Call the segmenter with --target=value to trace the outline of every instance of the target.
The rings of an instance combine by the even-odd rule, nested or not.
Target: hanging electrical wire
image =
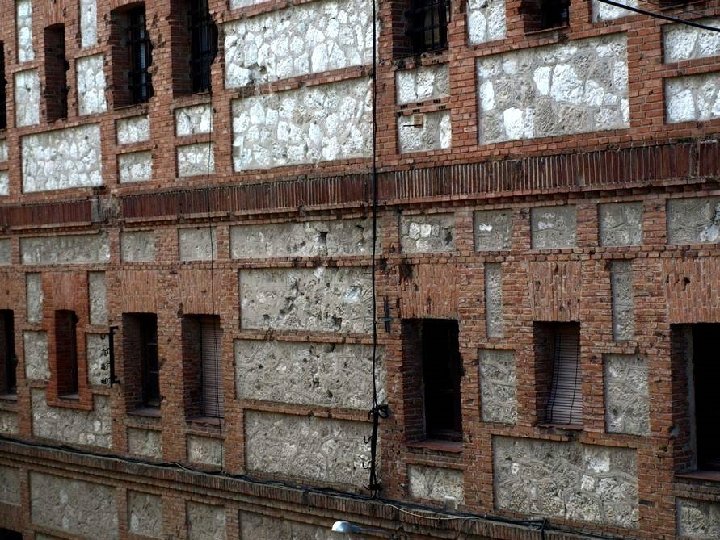
[[[646,15],[651,17],[669,21],[714,32],[720,32],[720,28],[675,16],[663,14],[637,7],[632,6],[611,0],[597,0],[598,2],[620,8],[640,14]]]

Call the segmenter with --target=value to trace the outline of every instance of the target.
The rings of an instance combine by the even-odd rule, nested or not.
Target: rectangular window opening
[[[141,3],[119,8],[111,12],[112,24],[110,41],[112,53],[113,82],[114,86],[113,101],[115,107],[119,107],[148,102],[154,93],[150,68],[152,61],[152,45],[146,25],[146,18],[145,5]]]
[[[157,315],[153,313],[124,313],[123,318],[123,346],[125,366],[126,396],[130,409],[145,408],[160,408],[161,399],[159,383],[158,330]]]
[[[46,117],[49,122],[67,118],[68,114],[68,99],[69,91],[67,79],[67,73],[69,69],[69,64],[66,58],[65,41],[65,26],[61,24],[55,24],[44,29],[44,67],[45,81],[44,94],[46,106]]]
[[[78,318],[74,311],[67,310],[57,310],[55,314],[55,332],[57,379],[57,394],[61,397],[77,397],[79,386],[77,341],[77,330]]]
[[[717,432],[720,425],[720,402],[717,396],[717,382],[720,378],[720,362],[716,347],[717,336],[720,331],[720,324],[698,324],[692,326],[692,363],[693,369],[692,378],[693,384],[690,390],[690,396],[694,396],[694,407],[697,461],[697,467],[701,470],[720,470],[720,437]]]
[[[5,54],[4,43],[0,41],[0,129],[7,129],[7,104],[6,106],[7,92],[6,87],[7,83],[5,61]]]
[[[183,347],[184,369],[185,405],[187,418],[199,417],[220,418],[224,417],[224,402],[222,382],[222,370],[221,355],[222,331],[219,316],[209,315],[188,315],[183,318]]]
[[[522,11],[524,15],[525,31],[527,33],[546,30],[568,26],[569,22],[570,6],[570,0],[524,0],[522,7]]]
[[[211,67],[217,53],[217,45],[218,35],[217,28],[209,12],[207,0],[189,0],[189,10],[188,17],[191,46],[190,67],[192,93],[211,92]]]
[[[0,362],[2,362],[2,368],[0,384],[0,393],[6,396],[14,396],[17,392],[17,359],[15,351],[15,339],[14,312],[11,310],[0,310]]]
[[[441,51],[447,49],[448,43],[447,27],[450,17],[449,0],[411,0],[410,7],[406,13],[406,34],[414,54]]]

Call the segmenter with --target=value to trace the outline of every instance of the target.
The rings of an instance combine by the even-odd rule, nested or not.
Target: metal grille
[[[14,337],[14,313],[10,310],[2,310],[0,313],[0,323],[2,327],[0,334],[2,341],[3,350],[1,352],[5,370],[4,377],[4,385],[3,392],[11,395],[16,393],[17,387],[16,369],[17,363],[17,359],[15,354]]]
[[[569,23],[569,0],[542,0],[540,6],[540,29],[547,29],[565,26]]]
[[[211,66],[217,53],[217,28],[209,13],[207,0],[191,0],[189,16],[191,39],[191,69],[192,89],[193,93],[211,91]]]
[[[151,51],[152,47],[146,27],[145,11],[143,6],[127,11],[128,26],[127,31],[127,45],[129,53],[129,90],[132,103],[138,103],[147,102],[153,95],[152,79],[148,69],[152,61]]]
[[[157,316],[152,314],[144,314],[139,317],[138,323],[140,326],[140,346],[142,377],[142,397],[143,405],[150,407],[160,407],[158,346],[157,339]]]
[[[559,325],[555,329],[553,355],[553,377],[546,412],[546,422],[550,424],[571,425],[582,425],[582,398],[581,377],[579,357],[579,330],[577,325]]]
[[[413,50],[417,54],[425,52],[442,50],[447,48],[447,26],[449,18],[449,0],[413,0],[408,15],[408,29],[407,33],[411,41]]]
[[[200,322],[201,378],[202,416],[222,418],[224,415],[224,402],[222,384],[222,374],[220,358],[222,332],[220,326],[220,319],[216,316],[203,316]]]
[[[0,41],[0,129],[5,129],[7,126],[6,95],[6,87],[7,81],[5,73],[4,44]]]

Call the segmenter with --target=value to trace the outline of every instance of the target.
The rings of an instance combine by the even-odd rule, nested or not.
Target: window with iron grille
[[[127,22],[126,38],[129,57],[129,64],[128,81],[131,103],[146,103],[153,95],[152,77],[149,68],[152,62],[152,47],[146,27],[145,6],[138,6],[126,12]]]
[[[5,66],[5,56],[4,43],[0,41],[0,129],[5,129],[7,126],[7,117],[6,98],[7,100],[6,88],[7,82]]]
[[[207,0],[190,0],[188,17],[191,42],[190,73],[193,93],[211,91],[211,67],[217,53],[217,28],[209,12]]]
[[[717,382],[720,378],[720,364],[717,351],[717,337],[720,332],[720,324],[697,324],[691,326],[692,337],[691,382],[688,393],[692,405],[690,409],[694,414],[694,427],[697,469],[720,471],[720,438],[717,433],[720,425],[720,401],[717,390]]]
[[[222,383],[221,347],[222,331],[220,323],[220,317],[212,315],[190,315],[183,317],[182,326],[184,391],[186,415],[188,418],[199,417],[223,418],[224,414],[224,401]]]
[[[66,310],[57,310],[55,314],[55,338],[57,395],[68,397],[77,395],[79,383],[78,368],[77,333],[78,318],[74,311]]]
[[[570,0],[524,0],[522,7],[522,12],[524,16],[525,28],[525,32],[531,32],[563,27],[569,25],[569,18]]]
[[[407,34],[414,54],[445,50],[448,44],[447,35],[447,27],[449,19],[449,0],[411,0],[410,9],[406,12],[407,28]]]
[[[0,364],[2,368],[0,374],[0,393],[6,395],[15,395],[17,391],[17,380],[16,376],[17,360],[15,352],[15,343],[14,314],[12,310],[0,310]]]
[[[153,313],[123,313],[123,349],[125,380],[125,389],[128,408],[132,410],[140,407],[145,408],[155,408],[160,406],[158,343],[158,332],[157,315]]]
[[[47,120],[50,122],[68,117],[68,99],[69,91],[67,79],[67,73],[69,69],[69,64],[66,58],[65,43],[65,26],[61,24],[55,24],[44,29],[44,73],[45,77],[44,94]]]

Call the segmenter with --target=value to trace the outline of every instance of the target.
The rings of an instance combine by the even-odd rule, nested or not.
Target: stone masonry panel
[[[510,249],[511,245],[512,214],[510,210],[500,210],[496,211],[475,211],[474,220],[475,246],[476,251],[497,251]]]
[[[502,265],[499,263],[486,263],[484,275],[485,281],[485,307],[486,329],[487,336],[491,338],[497,338],[502,337],[503,333],[504,320],[503,313],[503,301],[502,280],[503,276]]]
[[[225,540],[226,536],[226,526],[225,509],[221,506],[208,505],[192,502],[187,502],[187,510],[188,540]]]
[[[178,230],[178,239],[180,260],[184,262],[193,261],[200,261],[217,259],[217,241],[214,228],[206,227],[198,227],[194,228],[183,228]]]
[[[32,430],[34,436],[70,444],[111,448],[112,442],[111,430],[112,422],[109,400],[107,396],[94,395],[94,408],[90,411],[82,411],[48,406],[44,391],[40,389],[33,389],[31,393],[32,401]]]
[[[160,496],[133,491],[129,491],[127,495],[128,517],[128,526],[129,532],[146,537],[155,538],[162,538],[162,500]]]
[[[21,496],[20,485],[20,471],[17,469],[12,467],[0,466],[0,503],[12,505],[19,505]]]
[[[177,136],[188,136],[200,134],[211,133],[213,126],[213,112],[211,104],[204,104],[195,106],[179,108],[174,111],[175,117],[175,128]]]
[[[117,142],[122,145],[135,143],[149,140],[150,134],[149,120],[148,116],[142,115],[122,119],[118,120],[116,125],[117,137]]]
[[[22,264],[31,265],[80,264],[87,263],[105,263],[110,261],[110,249],[107,236],[104,232],[99,234],[30,237],[21,239],[20,248]]]
[[[189,462],[219,467],[222,467],[224,463],[224,452],[223,441],[220,439],[190,435],[187,438],[187,457]]]
[[[713,31],[689,26],[682,24],[664,25],[663,43],[664,62],[668,63],[715,56],[720,56],[720,33]],[[701,19],[694,21],[711,27],[720,27],[720,19]]]
[[[449,95],[449,67],[445,64],[434,66],[422,66],[418,68],[396,72],[396,83],[397,103],[401,104],[416,103],[428,100],[442,98]]]
[[[23,127],[38,124],[40,119],[40,79],[38,69],[30,69],[15,73],[15,122],[17,127]]]
[[[33,380],[50,380],[50,373],[48,365],[48,341],[46,332],[41,332],[25,331],[23,334],[23,344],[26,378]]]
[[[19,62],[28,62],[35,60],[35,53],[33,45],[33,13],[32,0],[16,0],[15,4],[16,8],[17,54]]]
[[[407,253],[433,253],[454,251],[455,247],[454,241],[455,235],[455,214],[432,214],[430,215],[401,215],[400,220],[400,240],[402,252]]]
[[[152,180],[152,168],[153,160],[151,151],[134,152],[121,154],[117,156],[118,164],[118,169],[119,179],[121,183],[143,182]]]
[[[18,416],[16,412],[6,411],[0,410],[0,434],[11,435],[16,435],[19,431],[18,420]]]
[[[672,199],[667,202],[667,235],[669,244],[683,244],[716,243],[720,242],[720,198],[705,197],[703,198]]]
[[[612,261],[610,276],[611,280],[613,327],[613,338],[617,341],[625,341],[634,339],[635,329],[634,302],[634,294],[632,261],[623,261]]]
[[[109,348],[109,342],[106,334],[86,334],[86,351],[88,371],[88,381],[91,385],[102,386],[108,386],[110,361]]]
[[[515,424],[517,420],[517,371],[514,351],[485,349],[480,351],[479,356],[480,391],[482,419],[487,422],[495,422],[507,424]]]
[[[620,7],[607,4],[598,0],[592,0],[592,18],[593,22],[612,20],[634,15],[634,12]],[[625,0],[622,4],[632,7],[638,7],[638,0]]]
[[[685,538],[708,540],[720,538],[720,503],[708,501],[685,499],[677,498],[677,514],[678,534]]]
[[[154,430],[138,429],[134,428],[127,429],[128,451],[131,454],[157,459],[162,458],[161,432]]]
[[[463,473],[457,470],[417,465],[408,465],[409,490],[410,496],[417,499],[432,500],[446,503],[452,501],[456,504],[464,502],[464,482]]]
[[[123,231],[121,234],[121,255],[123,262],[151,262],[155,260],[155,234],[153,230],[147,231]]]
[[[399,148],[402,153],[418,152],[451,148],[452,135],[450,111],[438,111],[436,112],[422,113],[400,116],[398,120],[398,132]]]
[[[341,533],[331,533],[327,526],[319,526],[296,522],[269,516],[245,512],[240,512],[240,527],[241,533],[240,538],[243,540],[266,539],[318,540],[342,540],[349,537]]]
[[[600,245],[605,246],[633,246],[642,244],[642,203],[611,203],[599,205],[599,213]]]
[[[177,156],[178,176],[183,178],[196,176],[209,175],[215,172],[214,147],[213,143],[201,143],[179,146],[177,149]]]
[[[605,403],[607,431],[613,433],[624,433],[636,435],[648,435],[650,431],[650,419],[647,363],[645,359],[639,356],[617,355],[606,355],[604,359],[605,373]]]
[[[557,206],[555,207],[539,207],[531,209],[531,225],[532,249],[558,249],[575,247],[576,241],[576,208],[572,206]]]
[[[715,72],[705,74],[665,79],[665,94],[666,118],[668,123],[673,123],[693,121],[705,121],[720,117],[720,73]]]
[[[467,7],[467,14],[468,36],[470,44],[479,44],[502,39],[506,37],[506,8],[504,0],[469,0]]]
[[[85,115],[101,113],[106,111],[107,105],[105,97],[106,83],[104,72],[104,60],[103,55],[95,55],[77,59],[76,63],[78,102],[79,115]]]
[[[97,4],[96,0],[80,0],[80,20],[81,46],[84,48],[94,46],[97,42]]]

